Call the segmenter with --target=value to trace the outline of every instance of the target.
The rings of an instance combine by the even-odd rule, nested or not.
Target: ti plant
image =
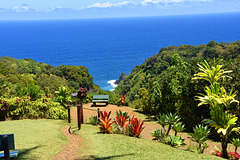
[[[88,92],[87,88],[80,88],[77,93],[77,97],[82,101],[85,99],[88,93]]]
[[[111,122],[111,118],[109,118],[109,117],[111,113],[111,110],[108,114],[105,110],[104,112],[100,112],[100,116],[99,120],[102,122],[99,124],[100,130],[102,133],[109,133],[113,132],[111,130],[112,127],[110,126],[115,122]]]
[[[194,129],[193,128],[194,133],[190,133],[192,137],[192,139],[191,140],[198,143],[198,152],[203,153],[205,148],[209,147],[208,146],[205,142],[207,139],[208,134],[209,136],[210,130],[207,126],[204,126],[200,124],[201,125],[196,125]]]
[[[167,114],[166,117],[166,121],[169,126],[168,127],[167,133],[166,133],[168,136],[171,129],[172,126],[176,124],[176,123],[180,121],[180,119],[178,115],[170,113],[171,114]]]
[[[225,89],[221,84],[220,80],[223,79],[223,80],[227,77],[229,77],[224,74],[229,73],[233,71],[226,71],[222,69],[222,65],[218,65],[215,63],[215,58],[211,67],[205,60],[205,64],[198,64],[200,72],[194,75],[196,76],[192,79],[202,79],[207,81],[211,84],[210,85],[205,87],[205,94],[200,94],[202,95],[196,97],[201,102],[197,105],[199,106],[203,105],[208,104],[210,108],[210,111],[211,119],[207,119],[204,121],[214,127],[220,137],[222,149],[222,157],[224,158],[228,158],[227,147],[230,135],[233,132],[240,132],[240,127],[238,127],[236,121],[237,121],[237,117],[229,112],[228,110],[231,104],[234,103],[240,104],[239,103],[235,98],[237,94],[231,90],[229,94],[227,93]]]
[[[234,137],[231,142],[235,147],[235,152],[237,152],[237,148],[240,147],[240,139],[238,138],[235,139]]]
[[[165,143],[166,139],[166,134],[164,130],[162,129],[157,129],[153,132],[152,133],[152,137],[155,137],[151,140],[157,140],[157,141]]]
[[[179,123],[174,124],[173,129],[175,132],[175,136],[177,136],[177,133],[183,131],[183,130],[185,126],[185,125],[181,123],[183,122],[177,122]]]
[[[133,115],[131,119],[130,117],[129,124],[128,122],[127,127],[129,131],[131,136],[138,137],[140,136],[140,134],[144,128],[143,125],[145,123],[141,122],[140,118],[138,121],[138,118],[134,118],[134,117]]]
[[[181,146],[185,145],[184,140],[186,139],[182,139],[180,136],[170,135],[167,140],[168,140],[168,143],[173,147],[177,146]]]
[[[121,99],[120,97],[119,100],[118,104],[120,105],[124,105],[125,103],[125,96],[127,95],[121,95]]]

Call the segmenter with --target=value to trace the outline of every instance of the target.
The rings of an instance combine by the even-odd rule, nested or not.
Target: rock
[[[127,76],[124,72],[122,72],[119,78],[119,80],[116,80],[114,84],[118,84],[117,85]]]

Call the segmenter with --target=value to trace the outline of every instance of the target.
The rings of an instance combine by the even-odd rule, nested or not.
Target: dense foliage
[[[5,120],[5,118],[12,119],[35,118],[41,118],[64,119],[67,117],[66,110],[64,107],[67,102],[71,100],[71,94],[77,90],[81,87],[83,87],[89,90],[94,91],[101,90],[97,85],[93,84],[93,80],[92,76],[88,73],[88,69],[83,66],[74,66],[60,65],[59,67],[55,67],[48,64],[35,62],[34,60],[30,59],[25,59],[19,60],[9,57],[0,57],[0,110],[1,120]],[[87,101],[90,100],[86,98]]]
[[[59,119],[66,119],[67,117],[67,112],[65,108],[58,103],[56,102],[50,101],[50,99],[45,97],[34,101],[28,99],[24,99],[18,98],[14,97],[16,98],[5,99],[7,98],[1,99],[0,100],[0,115],[1,119],[0,120],[5,120],[5,118],[15,119],[32,118],[40,118]]]
[[[126,99],[130,105],[141,110],[145,113],[151,115],[156,115],[164,113],[177,113],[180,117],[183,123],[186,124],[186,129],[191,130],[196,124],[201,123],[202,120],[210,117],[210,112],[208,108],[197,107],[198,102],[194,98],[200,93],[204,93],[204,87],[209,83],[207,82],[198,80],[196,81],[191,80],[198,71],[197,64],[205,59],[211,63],[213,58],[220,59],[224,59],[222,62],[224,68],[228,70],[232,70],[234,71],[228,75],[234,78],[226,80],[224,86],[228,92],[232,88],[237,91],[236,99],[240,100],[240,71],[239,73],[240,65],[240,41],[226,43],[224,42],[219,43],[212,41],[205,45],[193,46],[189,45],[171,46],[161,49],[158,54],[149,58],[142,64],[135,67],[128,76],[123,79],[115,90],[115,93],[120,95],[122,94],[126,95]],[[239,112],[240,108],[236,106],[231,106],[231,110],[239,117]]]
[[[34,60],[30,59],[26,59],[18,60],[13,58],[7,57],[2,57],[0,60],[0,79],[5,81],[7,83],[14,85],[16,85],[20,88],[28,86],[32,83],[39,86],[39,89],[44,91],[46,95],[47,94],[54,93],[61,86],[69,86],[70,89],[74,91],[79,89],[81,87],[89,89],[93,89],[96,85],[93,84],[93,78],[88,72],[87,68],[83,66],[75,66],[61,65],[58,67],[52,66],[48,64],[35,62]],[[13,96],[15,95],[10,94]]]

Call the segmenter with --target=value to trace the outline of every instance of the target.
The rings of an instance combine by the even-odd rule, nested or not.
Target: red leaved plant
[[[127,125],[128,129],[129,127],[130,135],[131,135],[135,137],[139,137],[140,135],[140,134],[144,128],[143,125],[145,123],[141,122],[140,118],[138,121],[138,118],[134,118],[134,117],[133,115],[131,119],[130,117],[129,123]]]
[[[111,110],[108,114],[105,110],[104,112],[100,112],[100,117],[99,119],[101,122],[99,126],[100,127],[100,131],[103,133],[109,133],[113,132],[111,130],[112,127],[110,126],[115,122],[111,122],[111,118],[109,118],[109,117],[111,113]]]
[[[119,116],[114,119],[115,123],[121,131],[122,133],[125,127],[125,124],[127,116],[125,116],[121,114]]]
[[[121,95],[121,98],[119,98],[119,105],[124,105],[125,103],[125,96],[127,95]]]

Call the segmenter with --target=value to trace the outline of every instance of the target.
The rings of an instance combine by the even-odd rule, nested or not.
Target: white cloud
[[[166,4],[166,5],[170,3],[180,3],[186,1],[184,0],[145,0],[141,2],[142,5],[146,5],[153,4],[157,5],[160,4]]]
[[[19,12],[23,12],[31,10],[28,6],[25,6],[19,7],[16,6],[11,9],[14,11]]]
[[[104,3],[96,3],[85,8],[107,8],[116,7],[131,6],[135,6],[136,4],[137,3],[126,1],[122,2],[120,2],[115,4],[113,3],[108,2]]]
[[[175,4],[190,3],[194,4],[195,3],[200,3],[198,2],[202,3],[205,3],[213,1],[214,0],[144,0],[140,3],[144,6],[149,5],[162,5]]]

